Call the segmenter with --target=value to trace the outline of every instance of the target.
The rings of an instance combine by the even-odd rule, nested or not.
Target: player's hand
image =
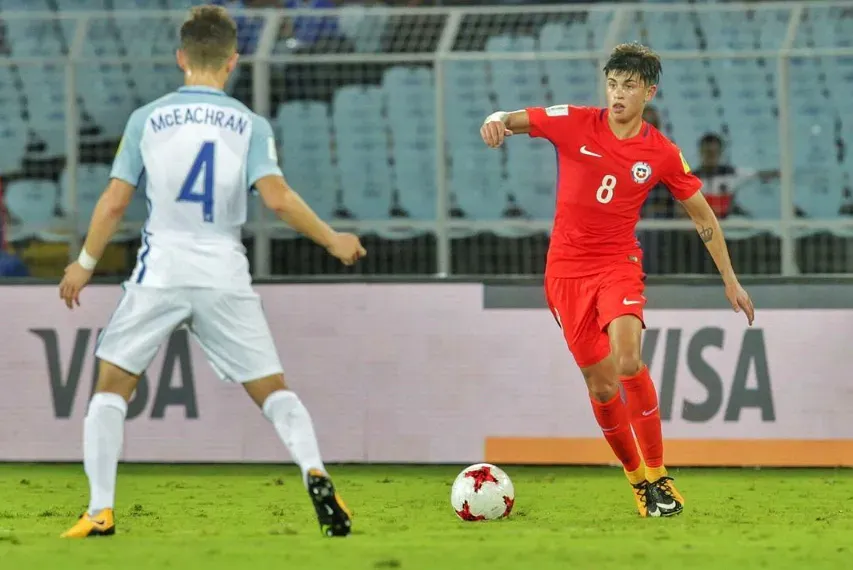
[[[90,280],[92,276],[93,272],[85,269],[76,261],[66,267],[64,276],[59,286],[60,297],[69,309],[73,309],[74,305],[79,306],[80,304],[79,297],[80,293]]]
[[[327,249],[329,253],[340,260],[343,264],[348,266],[352,265],[359,259],[366,256],[366,250],[360,242],[358,236],[350,233],[336,233]]]
[[[747,318],[750,326],[754,323],[754,306],[752,301],[748,294],[738,282],[735,281],[726,285],[725,292],[727,298],[731,304],[734,311],[739,312],[743,311]]]
[[[491,148],[497,148],[502,145],[506,137],[512,136],[513,132],[507,128],[503,122],[494,120],[496,121],[490,121],[483,124],[480,131],[483,141]]]

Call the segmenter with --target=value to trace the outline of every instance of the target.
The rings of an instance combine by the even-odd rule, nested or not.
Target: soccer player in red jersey
[[[661,423],[656,389],[640,356],[645,299],[642,254],[634,232],[644,200],[655,185],[662,181],[689,214],[721,274],[727,298],[736,312],[743,311],[751,325],[754,318],[754,305],[736,278],[718,220],[700,190],[702,182],[692,174],[678,147],[642,118],[644,107],[654,97],[661,72],[661,60],[652,50],[636,43],[616,46],[605,66],[607,109],[562,105],[489,115],[481,129],[482,138],[489,147],[498,148],[509,135],[522,134],[548,139],[557,149],[559,170],[555,217],[545,272],[546,300],[586,381],[595,417],[610,447],[624,467],[641,516],[671,516],[682,512],[684,500],[664,467]],[[620,383],[624,387],[626,402],[620,396]]]

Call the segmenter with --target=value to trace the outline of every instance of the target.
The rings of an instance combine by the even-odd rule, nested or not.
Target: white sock
[[[272,422],[278,435],[302,471],[304,482],[309,470],[316,469],[326,473],[319,449],[311,418],[308,411],[299,398],[294,392],[287,390],[279,390],[269,395],[263,405],[263,412],[266,418]]]
[[[117,470],[117,466],[122,449],[124,424],[128,403],[118,394],[102,392],[92,396],[84,423],[84,468],[90,484],[90,502],[88,512],[93,515],[105,508],[114,508]]]

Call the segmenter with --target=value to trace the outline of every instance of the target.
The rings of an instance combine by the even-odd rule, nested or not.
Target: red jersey
[[[635,229],[640,217],[640,210],[650,191],[660,182],[666,185],[677,200],[685,200],[701,189],[702,182],[692,174],[678,147],[655,128],[644,122],[638,135],[622,141],[615,136],[609,126],[607,109],[558,105],[548,108],[527,108],[532,136],[548,139],[556,147],[558,164],[556,211],[546,266],[546,275],[557,277],[577,277],[597,273],[617,261],[622,261],[631,256],[641,257],[640,247],[635,235]]]

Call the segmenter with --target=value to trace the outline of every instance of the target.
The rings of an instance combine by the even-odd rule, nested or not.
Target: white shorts
[[[202,348],[215,372],[225,381],[243,383],[283,372],[282,367],[258,295],[250,290],[245,292],[196,288],[155,288],[126,284],[124,295],[99,339],[96,356],[133,374],[141,374],[150,364],[160,347],[176,329],[186,326]]]

